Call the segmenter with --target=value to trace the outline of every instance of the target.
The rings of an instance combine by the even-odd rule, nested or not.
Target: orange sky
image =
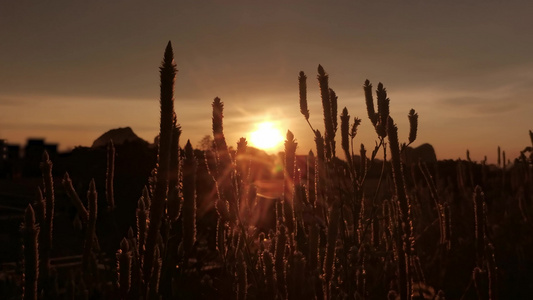
[[[399,125],[400,137],[408,138],[407,114],[412,107],[419,113],[419,133],[416,145],[427,141],[435,146],[439,159],[464,157],[467,148],[474,160],[482,160],[485,154],[494,163],[498,144],[513,158],[529,143],[528,130],[532,129],[533,96],[533,38],[531,34],[533,23],[527,1],[438,1],[289,1],[252,2],[248,1],[202,1],[202,6],[193,1],[159,1],[157,5],[143,1],[123,1],[80,3],[56,1],[52,3],[25,4],[20,2],[0,4],[0,137],[12,143],[24,143],[28,137],[44,137],[66,149],[79,145],[89,146],[99,135],[112,128],[130,126],[142,138],[152,141],[158,130],[159,112],[159,66],[167,40],[172,40],[178,71],[175,94],[178,119],[183,129],[183,137],[195,144],[211,130],[211,102],[217,95],[225,104],[225,127],[228,144],[235,144],[241,136],[247,136],[257,122],[268,119],[278,122],[284,133],[288,129],[294,132],[302,154],[314,148],[310,130],[299,112],[297,77],[300,70],[307,73],[309,105],[313,127],[324,128],[316,74],[317,64],[322,64],[330,76],[330,84],[339,97],[339,114],[345,105],[350,114],[363,119],[356,142],[373,147],[376,136],[365,111],[362,84],[367,77],[372,83],[384,82],[391,100],[391,114]]]

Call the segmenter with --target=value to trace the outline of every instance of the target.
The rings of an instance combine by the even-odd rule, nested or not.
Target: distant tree
[[[197,148],[201,150],[208,150],[213,148],[213,143],[214,141],[211,135],[205,135],[199,142],[197,145]]]

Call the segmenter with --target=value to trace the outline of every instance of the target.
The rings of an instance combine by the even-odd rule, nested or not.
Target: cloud
[[[488,99],[484,97],[479,97],[466,96],[460,97],[445,98],[440,100],[441,104],[445,107],[451,110],[457,111],[457,113],[462,114],[488,115],[501,114],[512,112],[520,108],[524,105],[519,101],[511,101]]]

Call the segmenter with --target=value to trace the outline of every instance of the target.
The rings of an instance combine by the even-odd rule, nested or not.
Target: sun
[[[256,125],[256,130],[250,133],[250,141],[253,147],[265,150],[270,150],[277,147],[284,139],[283,134],[282,136],[281,131],[277,128],[273,122],[263,122]]]

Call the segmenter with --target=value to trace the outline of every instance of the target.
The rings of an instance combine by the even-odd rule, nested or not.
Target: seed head
[[[330,88],[329,90],[330,98],[330,102],[331,114],[333,130],[334,131],[333,136],[337,129],[338,125],[337,118],[337,114],[338,110],[337,108],[338,98],[334,90]]]
[[[368,116],[374,126],[376,126],[377,122],[377,117],[375,112],[374,105],[372,93],[372,85],[369,81],[368,78],[364,83],[363,87],[365,95],[365,101],[366,103]]]
[[[382,83],[380,82],[376,91],[377,96],[378,108],[378,113],[379,117],[378,126],[377,130],[379,135],[384,138],[387,134],[387,120],[389,116],[389,106],[390,100],[387,96],[387,92]]]
[[[348,111],[346,107],[345,107],[340,117],[341,121],[341,142],[342,148],[347,154],[349,151],[349,131],[348,133],[349,127],[349,122],[350,116],[348,115]]]
[[[362,120],[356,117],[354,117],[354,122],[352,126],[350,134],[351,138],[355,138],[355,137],[357,133],[358,126],[360,125]]]
[[[216,138],[217,133],[218,134],[222,134],[223,128],[223,122],[222,124],[223,116],[223,108],[224,106],[219,97],[216,97],[213,102],[212,104],[213,112],[213,132]]]
[[[303,71],[301,71],[298,78],[299,82],[299,88],[300,106],[300,110],[306,119],[307,121],[309,118],[309,112],[307,102],[307,92],[306,81],[307,77]]]
[[[409,139],[409,144],[413,143],[416,140],[418,123],[418,115],[415,111],[414,109],[411,109],[408,116],[410,126]]]

